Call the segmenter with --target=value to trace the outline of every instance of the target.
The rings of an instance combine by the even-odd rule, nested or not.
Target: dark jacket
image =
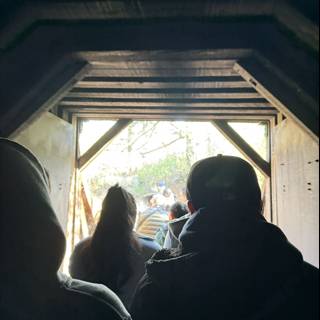
[[[150,238],[141,236],[137,236],[139,251],[132,249],[131,251],[130,258],[133,269],[133,273],[123,286],[122,286],[117,294],[128,309],[131,307],[132,301],[138,284],[145,273],[145,264],[153,255],[155,253],[161,249],[159,245],[155,241]],[[91,254],[91,237],[80,242],[75,248],[70,260],[70,273],[74,278],[97,283],[104,283],[103,269],[99,273],[95,270],[101,270],[94,266],[94,260]]]
[[[112,320],[127,320],[132,319],[116,295],[105,287],[75,280],[58,273],[65,251],[65,237],[52,207],[49,197],[47,175],[39,162],[28,150],[17,144],[4,139],[0,139],[0,249],[1,253],[0,272],[0,320],[69,320],[73,319]]]
[[[290,244],[282,232],[275,226],[266,222],[263,218],[241,218],[238,214],[227,213],[218,215],[207,210],[201,210],[190,218],[184,228],[180,237],[181,245],[179,249],[171,251],[161,251],[148,263],[147,273],[139,285],[132,311],[135,320],[159,319],[174,320],[230,320],[270,320],[299,319],[314,320],[318,318],[318,283],[314,282],[318,275],[318,271],[306,266],[299,251]]]

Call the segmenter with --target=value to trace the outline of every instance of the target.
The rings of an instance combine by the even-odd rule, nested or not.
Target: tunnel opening
[[[117,183],[133,194],[137,202],[138,208],[138,215],[136,223],[136,233],[155,239],[158,230],[150,230],[139,223],[144,212],[149,209],[150,204],[145,200],[151,195],[157,197],[156,207],[164,214],[164,222],[168,221],[169,208],[176,202],[187,203],[185,188],[188,173],[192,165],[202,159],[220,154],[239,157],[253,162],[233,141],[226,138],[213,121],[200,120],[141,120],[127,121],[116,119],[88,119],[78,118],[77,123],[77,146],[76,150],[78,166],[74,184],[75,190],[70,201],[68,236],[69,249],[66,257],[65,271],[68,266],[68,257],[75,245],[80,241],[92,235],[99,219],[102,202],[109,188]],[[266,121],[231,121],[225,123],[247,141],[249,146],[266,162],[270,162],[270,123]],[[266,218],[270,220],[272,216],[271,180],[262,169],[253,163],[256,171],[263,196]],[[115,134],[109,135],[120,125]]]
[[[175,201],[185,202],[185,180],[192,164],[198,160],[219,154],[238,156],[248,161],[256,171],[262,191],[264,207],[263,214],[272,229],[280,228],[290,243],[302,253],[305,265],[319,266],[319,22],[317,6],[311,1],[244,1],[240,0],[220,1],[117,1],[48,1],[12,4],[5,0],[0,3],[0,137],[9,138],[30,149],[43,165],[50,180],[50,195],[53,208],[67,238],[67,254],[60,270],[68,274],[70,254],[83,239],[90,240],[99,219],[101,204],[108,189],[118,183],[133,194],[138,204],[138,215],[135,231],[145,237],[156,238],[153,229],[143,226],[143,212],[160,207],[165,223],[169,217],[168,208]],[[238,272],[243,280],[253,278],[253,287],[258,287],[256,279],[263,275],[270,276],[258,289],[269,298],[266,288],[276,273],[269,264],[272,259],[257,259],[259,277],[250,272],[242,278],[241,259],[234,259],[229,293],[236,293],[236,299],[245,299],[246,294],[238,294],[233,281]],[[279,282],[287,278],[295,265],[280,253],[274,260],[286,266]],[[279,246],[259,233],[269,249],[258,251],[258,256],[268,257],[268,252],[277,254]],[[300,290],[298,303],[290,303],[291,314],[297,313],[292,308],[311,299]],[[223,268],[222,277],[210,267],[199,274],[211,273],[223,279],[228,270]],[[236,312],[238,308],[229,302],[225,311]],[[99,243],[116,243],[113,248],[119,249],[118,242],[100,239]],[[23,313],[13,298],[13,312]],[[198,288],[198,283],[189,287],[194,295]],[[114,250],[106,260],[113,261],[116,255]],[[41,292],[41,301],[46,301],[46,292]],[[103,283],[100,279],[89,279],[90,282]],[[105,234],[111,235],[115,229],[111,227]],[[184,219],[192,222],[194,216],[189,215]],[[204,242],[216,243],[221,241],[208,241],[207,233]],[[182,301],[181,306],[193,309]],[[169,311],[176,306],[169,302]],[[228,232],[223,229],[223,241]],[[285,291],[291,295],[291,285]],[[49,298],[48,305],[50,312],[52,303]],[[110,286],[121,299],[120,293]],[[263,301],[256,296],[259,305]],[[238,232],[243,237],[247,232]]]

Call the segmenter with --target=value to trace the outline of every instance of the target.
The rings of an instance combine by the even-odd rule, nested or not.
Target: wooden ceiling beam
[[[303,92],[299,86],[289,79],[269,62],[258,55],[257,55],[249,60],[240,60],[235,66],[235,70],[246,80],[251,84],[254,89],[258,92],[276,108],[287,117],[292,119],[315,140],[319,141],[319,102],[315,100],[304,92]]]
[[[175,60],[171,59],[171,54],[167,52],[167,58],[163,57],[163,53],[154,52],[152,55],[152,59],[149,58],[150,54],[148,55],[142,53],[137,59],[135,59],[118,56],[116,60],[109,56],[106,56],[102,53],[87,55],[89,54],[79,54],[83,57],[90,61],[91,65],[93,66],[92,73],[99,72],[104,72],[110,70],[133,70],[137,69],[146,70],[155,70],[160,69],[168,70],[172,69],[185,70],[201,69],[229,71],[231,72],[235,63],[239,57],[236,59],[226,59],[222,60],[218,58],[202,59],[198,59],[195,57],[190,57],[188,58],[182,55],[177,57]],[[248,54],[241,54],[241,57],[248,56]]]
[[[147,84],[152,83],[180,83],[190,83],[213,82],[243,82],[243,79],[238,73],[232,76],[208,76],[194,75],[188,76],[179,74],[177,75],[171,76],[166,73],[163,76],[159,75],[146,74],[144,75],[119,76],[119,74],[112,76],[104,75],[106,76],[87,76],[81,80],[83,81],[90,82],[126,82],[143,83]]]
[[[212,123],[247,159],[267,177],[271,177],[271,164],[263,159],[236,131],[229,125],[227,121],[223,120],[214,120]]]
[[[163,64],[164,68],[156,68],[152,69],[148,68],[117,68],[119,69],[113,68],[108,69],[106,68],[97,69],[95,68],[88,73],[88,77],[101,77],[99,78],[108,77],[171,77],[229,77],[233,77],[238,75],[233,69],[232,70],[234,63],[231,68],[220,69],[201,68],[170,68],[170,65]]]
[[[105,51],[81,51],[76,54],[81,58],[90,61],[95,66],[101,65],[103,68],[103,62],[107,66],[108,63],[130,63],[131,67],[135,63],[150,63],[144,67],[149,67],[151,63],[167,61],[174,63],[180,64],[180,66],[187,61],[194,63],[194,66],[199,66],[200,61],[208,62],[208,66],[217,66],[220,62],[220,68],[224,62],[229,63],[233,61],[236,61],[240,58],[244,58],[249,57],[252,53],[252,49],[249,48],[243,49],[228,48],[211,50],[210,48],[205,50],[191,49],[184,51],[178,50],[172,51],[164,49],[165,50],[155,50],[125,51],[121,50]],[[220,61],[213,65],[214,61]],[[115,65],[109,65],[110,68]],[[128,65],[122,65],[126,67]]]
[[[278,0],[268,0],[262,1],[256,0],[246,1],[236,0],[214,1],[198,3],[200,1],[188,1],[181,5],[181,1],[176,0],[166,1],[142,1],[140,0],[138,4],[134,2],[118,1],[93,1],[95,2],[83,1],[69,1],[62,3],[27,3],[23,5],[15,19],[0,32],[0,48],[6,48],[18,35],[23,33],[26,29],[40,20],[61,21],[85,21],[119,19],[135,19],[181,17],[221,18],[236,17],[274,17],[283,26],[297,37],[301,41],[314,48],[319,51],[319,28],[286,1]]]
[[[227,109],[223,108],[164,108],[153,108],[151,109],[146,107],[138,108],[84,108],[74,107],[66,108],[62,108],[65,112],[82,113],[89,113],[87,112],[103,114],[107,113],[126,114],[131,114],[135,113],[144,114],[152,114],[156,113],[161,114],[172,114],[176,113],[193,114],[230,114],[241,114],[245,115],[248,114],[252,114],[261,115],[259,114],[268,115],[277,115],[278,111],[272,108],[268,109],[261,109],[256,108],[252,109],[236,108],[231,108]]]
[[[317,25],[306,17],[293,7],[286,1],[275,1],[274,6],[274,15],[281,24],[285,26],[301,40],[310,47],[314,50],[319,53],[319,25]]]
[[[112,120],[119,119],[142,120],[148,120],[177,121],[209,121],[217,119],[222,120],[248,122],[255,121],[253,122],[262,121],[274,121],[275,117],[274,115],[262,114],[236,114],[187,114],[183,113],[167,114],[129,114],[95,113],[73,113],[69,113],[70,117],[75,116],[79,118],[86,119]]]
[[[116,88],[73,88],[69,93],[101,93],[105,94],[110,93],[126,94],[130,93],[139,94],[184,94],[189,93],[187,94],[216,93],[258,93],[251,85],[250,88],[160,88]]]
[[[135,88],[144,89],[155,89],[159,88],[184,89],[211,88],[215,89],[220,88],[251,88],[251,86],[248,82],[241,80],[237,81],[203,82],[157,82],[145,82],[111,81],[80,81],[76,84],[74,88],[83,88],[88,89],[92,88],[94,89],[98,88],[105,89],[115,89],[124,88],[137,89]]]
[[[131,123],[131,120],[125,119],[121,119],[99,139],[98,140],[87,152],[78,159],[78,165],[79,169],[83,169],[95,158],[100,154],[105,146]]]
[[[235,93],[181,93],[132,93],[125,92],[121,93],[114,93],[92,92],[69,92],[65,98],[81,98],[88,99],[92,98],[113,99],[129,99],[136,100],[143,99],[141,100],[150,99],[158,99],[156,100],[165,99],[227,99],[260,99],[261,95],[257,92]]]
[[[75,83],[82,79],[87,72],[90,66],[87,62],[70,59],[63,59],[56,64],[52,66],[47,73],[35,87],[30,90],[26,96],[13,108],[5,115],[0,118],[0,136],[13,138],[30,124],[44,112],[48,111],[57,105],[60,100],[70,91]]]
[[[171,107],[175,108],[184,107],[190,107],[227,108],[269,108],[273,106],[269,103],[262,99],[257,99],[256,101],[253,99],[243,100],[235,99],[201,99],[203,100],[195,99],[135,99],[137,100],[129,99],[117,99],[115,102],[115,99],[104,100],[90,99],[81,99],[71,98],[69,99],[65,99],[60,102],[60,106],[77,107],[93,107],[97,108],[118,107],[144,107],[148,108],[157,107]]]

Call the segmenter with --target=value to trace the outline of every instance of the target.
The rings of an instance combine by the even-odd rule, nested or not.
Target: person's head
[[[161,194],[157,194],[153,195],[153,196],[150,201],[150,206],[152,207],[163,206],[165,203],[165,199],[163,195]]]
[[[185,204],[184,204],[180,202],[176,202],[170,207],[169,212],[169,220],[179,219],[187,214],[188,214],[188,210]]]
[[[189,209],[192,213],[202,208],[220,209],[231,208],[237,208],[237,210],[255,214],[261,214],[262,207],[261,192],[256,174],[252,166],[247,162],[237,157],[219,155],[216,157],[211,157],[200,161],[194,164],[190,172],[187,183],[187,196]]]
[[[135,200],[133,196],[123,188],[117,185],[110,188],[102,204],[102,209],[100,218],[95,232],[92,238],[91,244],[97,268],[103,270],[101,282],[108,285],[111,289],[117,292],[119,289],[127,280],[131,276],[133,268],[131,264],[130,251],[138,249],[138,244],[133,231],[137,213],[137,208]]]
[[[109,189],[106,196],[103,201],[102,206],[101,214],[100,218],[99,223],[108,223],[118,221],[126,221],[126,224],[132,231],[134,226],[137,214],[137,207],[136,202],[132,194],[127,191],[119,185],[115,185]]]
[[[172,193],[171,189],[167,188],[163,191],[163,196],[167,198],[169,198],[173,196],[173,191]]]
[[[166,184],[165,181],[160,181],[157,183],[158,191],[162,193],[166,188]]]
[[[145,207],[149,207],[150,205],[150,201],[152,198],[154,194],[152,193],[144,195],[141,199],[141,204]]]

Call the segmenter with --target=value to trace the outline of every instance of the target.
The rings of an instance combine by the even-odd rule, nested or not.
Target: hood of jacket
[[[169,231],[176,240],[179,240],[179,237],[186,223],[191,216],[192,215],[188,214],[184,216],[183,217],[173,220],[168,223],[168,227]]]
[[[147,272],[152,282],[166,292],[185,301],[194,301],[194,297],[210,296],[210,303],[214,301],[221,306],[227,301],[229,305],[239,306],[248,304],[254,300],[263,302],[271,295],[282,289],[287,283],[300,276],[303,271],[303,259],[301,253],[289,243],[282,231],[274,225],[267,223],[263,217],[252,217],[247,219],[237,213],[224,214],[220,212],[215,213],[206,209],[202,209],[193,215],[186,224],[180,236],[181,246],[177,250],[159,252],[147,265]]]
[[[1,253],[0,278],[2,282],[7,281],[12,282],[12,278],[27,278],[38,279],[44,282],[55,277],[63,259],[65,251],[65,236],[55,214],[49,197],[48,186],[49,182],[44,169],[35,156],[28,150],[20,145],[5,139],[0,139],[0,247]]]

